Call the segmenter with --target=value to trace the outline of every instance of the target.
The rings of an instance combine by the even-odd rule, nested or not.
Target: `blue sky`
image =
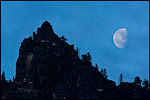
[[[96,62],[101,70],[101,68],[106,68],[108,76],[108,79],[112,80],[118,83],[119,79],[119,75],[122,73],[124,76],[124,81],[133,82],[135,76],[140,76],[141,79],[149,79],[149,1],[87,1],[79,1],[75,2],[71,1],[37,1],[12,1],[1,1],[1,74],[4,69],[6,76],[6,80],[12,78],[15,74],[16,63],[18,56],[19,52],[19,48],[23,39],[28,37],[40,27],[43,22],[47,20],[52,24],[54,32],[59,36],[63,35],[68,39],[68,43],[80,48],[80,55],[90,52],[92,57],[92,63],[94,66]],[[116,47],[113,41],[113,36],[116,31],[121,28],[126,28],[128,33],[127,41],[125,47],[122,49]]]

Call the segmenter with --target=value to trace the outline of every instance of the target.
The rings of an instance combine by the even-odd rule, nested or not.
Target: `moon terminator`
[[[124,28],[120,28],[122,29],[117,30],[114,35],[113,38],[114,43],[117,47],[122,49],[122,47],[123,49],[125,45],[127,40],[127,30]]]

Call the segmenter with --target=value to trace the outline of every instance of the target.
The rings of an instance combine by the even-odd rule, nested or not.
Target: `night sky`
[[[108,79],[115,81],[118,85],[119,79],[121,72],[124,76],[124,81],[133,82],[135,77],[136,76],[140,76],[141,79],[149,79],[149,1],[101,1],[81,1],[74,2],[72,1],[62,1],[64,2],[56,1],[51,1],[47,2],[35,1],[31,2],[27,1],[17,1],[13,2],[9,1],[1,1],[1,75],[3,70],[5,72],[7,81],[15,75],[16,63],[18,57],[20,45],[24,38],[27,38],[34,33],[41,24],[46,20],[50,22],[52,26],[54,31],[59,37],[64,36],[68,39],[68,43],[80,48],[80,55],[90,52],[92,59],[92,63],[93,67],[97,62],[99,69],[106,68],[108,76]],[[127,41],[124,48],[121,49],[116,46],[113,41],[113,36],[119,28],[126,28],[128,33],[127,37]]]

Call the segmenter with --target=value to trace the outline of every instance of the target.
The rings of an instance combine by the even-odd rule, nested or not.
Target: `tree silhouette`
[[[91,58],[92,58],[90,54],[90,52],[89,52],[86,54],[81,55],[82,61],[86,64],[91,66],[92,65]]]
[[[29,38],[31,41],[32,39],[31,34]]]
[[[148,80],[144,79],[143,83],[142,83],[146,89],[147,87],[148,89]]]
[[[1,78],[1,90],[3,94],[8,88],[8,82],[6,80],[5,76],[5,72],[3,71]]]
[[[99,69],[97,63],[96,63],[95,67],[98,71]]]
[[[79,49],[80,51],[79,47],[76,48],[77,54],[79,57]]]
[[[68,41],[67,40],[64,36],[61,36],[61,40],[64,42]]]
[[[120,74],[119,81],[120,83],[123,82],[123,76],[124,75]]]
[[[91,60],[92,58],[90,54],[90,52],[87,53],[87,58],[89,65],[93,65],[92,64]]]
[[[12,83],[12,80],[10,78],[9,83]]]
[[[134,83],[141,85],[142,80],[141,80],[139,76],[136,76],[134,79]]]
[[[7,83],[5,75],[5,72],[3,70],[2,77],[2,81],[3,83]]]
[[[13,77],[13,83],[14,81],[14,75]]]
[[[102,68],[100,72],[102,73],[105,78],[109,77],[108,76],[105,68],[104,69]]]
[[[85,64],[88,60],[87,61],[87,56],[88,55],[84,54],[82,55],[81,56],[83,62],[84,60]]]

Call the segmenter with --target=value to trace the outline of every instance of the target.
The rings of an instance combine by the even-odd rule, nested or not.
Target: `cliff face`
[[[38,27],[37,34],[33,31],[33,40],[31,36],[29,38],[25,38],[21,44],[21,46],[19,50],[19,56],[16,63],[16,76],[14,80],[13,84],[10,89],[5,94],[5,98],[29,99],[46,99],[44,98],[51,99],[121,99],[125,97],[123,92],[121,92],[121,89],[116,87],[116,86],[115,82],[107,79],[94,67],[86,64],[78,57],[78,52],[74,49],[74,45],[70,45],[62,39],[57,36],[54,32],[49,22],[45,21],[39,29]]]
[[[16,76],[15,80],[16,84],[24,84],[24,86],[23,87],[18,85],[17,87],[22,88],[35,89],[42,90],[46,90],[50,91],[54,96],[55,93],[56,98],[98,98],[97,93],[98,89],[102,89],[107,85],[111,84],[113,89],[114,87],[115,89],[115,83],[111,81],[111,82],[104,78],[101,73],[99,73],[97,69],[96,70],[93,66],[85,65],[83,62],[78,56],[77,51],[75,50],[73,45],[70,45],[66,42],[61,40],[54,32],[50,23],[46,21],[42,24],[41,28],[38,28],[37,33],[38,34],[33,33],[33,40],[31,36],[30,38],[24,39],[19,50],[19,57],[16,64]],[[30,82],[30,86],[28,85]]]

